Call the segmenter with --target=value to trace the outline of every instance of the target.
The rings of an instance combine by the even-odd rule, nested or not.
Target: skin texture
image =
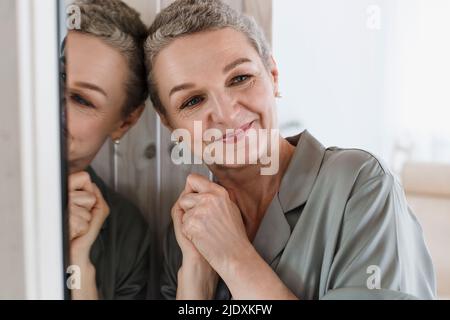
[[[274,176],[260,176],[261,165],[240,164],[226,165],[212,165],[210,169],[218,180],[217,184],[197,175],[189,176],[184,190],[172,210],[175,233],[183,254],[183,262],[178,274],[177,299],[213,299],[218,275],[225,281],[234,299],[292,299],[296,298],[258,254],[251,244],[267,209],[277,191],[294,152],[295,148],[280,136],[280,171]],[[217,129],[225,134],[227,129],[237,129],[251,122],[253,129],[277,129],[276,110],[276,97],[278,93],[278,70],[273,59],[265,65],[244,34],[229,28],[219,30],[199,33],[177,39],[159,53],[154,62],[154,74],[161,100],[166,110],[166,115],[161,115],[164,124],[171,130],[186,129],[194,136],[194,121],[202,121],[202,129]],[[246,146],[246,160],[255,155],[258,159],[268,146],[268,140],[262,139],[264,147],[257,151]],[[210,142],[197,141],[205,146]],[[235,143],[235,151],[239,148]]]
[[[90,35],[74,32],[69,32],[66,49],[66,91],[67,137],[69,172],[69,220],[70,256],[72,265],[78,265],[81,269],[81,289],[72,291],[72,299],[99,299],[95,281],[95,268],[89,258],[91,248],[109,214],[110,210],[102,195],[85,171],[107,139],[117,140],[122,138],[126,133],[138,120],[145,106],[140,107],[125,118],[122,111],[126,96],[125,84],[128,76],[128,67],[125,59],[120,52],[106,44],[98,38]]]

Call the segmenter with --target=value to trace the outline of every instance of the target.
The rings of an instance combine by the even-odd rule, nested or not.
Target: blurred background
[[[233,7],[254,17],[258,21],[272,45],[274,56],[280,70],[282,98],[278,105],[280,127],[284,136],[295,135],[306,128],[325,145],[365,149],[382,158],[401,180],[410,205],[420,221],[437,270],[439,299],[450,299],[450,152],[450,0],[226,0]],[[3,98],[0,108],[0,252],[0,299],[62,299],[64,283],[63,270],[63,230],[65,225],[61,213],[64,206],[64,164],[61,160],[58,67],[58,49],[66,31],[65,15],[69,0],[1,0],[0,5],[0,47],[2,54],[0,61],[0,91]],[[148,108],[137,126],[117,148],[108,142],[97,157],[94,167],[101,177],[111,186],[138,205],[152,228],[153,243],[160,243],[170,218],[168,213],[184,184],[185,178],[192,171],[205,172],[205,168],[177,167],[171,163],[168,151],[171,145],[169,133],[162,127],[149,102]],[[149,25],[160,10],[169,4],[172,0],[124,0],[142,14],[145,23]],[[158,245],[152,252],[152,281],[156,282],[161,255]]]

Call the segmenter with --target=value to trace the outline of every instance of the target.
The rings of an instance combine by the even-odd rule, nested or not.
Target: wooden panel
[[[97,155],[92,164],[92,166],[96,172],[104,181],[108,186],[114,186],[114,157],[113,159],[114,151],[112,142],[108,140],[104,145]]]
[[[102,179],[110,186],[116,188],[122,194],[138,205],[148,221],[151,221],[154,215],[152,214],[155,210],[154,204],[156,203],[155,196],[157,192],[155,183],[156,179],[157,160],[156,156],[149,158],[149,148],[156,145],[157,134],[156,129],[157,117],[150,102],[147,102],[145,111],[137,124],[122,140],[119,146],[115,147],[111,141],[107,141],[97,156],[93,163],[93,167]],[[125,2],[141,13],[144,22],[149,26],[156,14],[157,5],[156,1],[139,0],[125,0]],[[117,175],[114,173],[117,169]]]
[[[157,11],[159,7],[159,1],[157,0],[122,0],[126,3],[131,7],[137,10],[141,15],[141,17],[144,23],[149,26],[151,24],[155,17],[157,13]]]
[[[24,267],[24,260],[21,193],[20,131],[17,70],[16,19],[16,0],[1,0],[0,5],[0,48],[2,55],[0,62],[0,93],[3,99],[0,111],[0,148],[1,152],[0,179],[0,247],[1,258],[0,269],[0,299],[21,299],[25,298]]]
[[[115,177],[119,192],[138,206],[149,223],[152,237],[152,247],[150,259],[149,298],[157,298],[159,291],[159,275],[158,266],[160,262],[160,251],[156,245],[160,240],[157,230],[159,223],[158,197],[159,193],[158,182],[158,160],[156,152],[158,143],[157,122],[157,116],[150,102],[148,102],[144,113],[135,128],[132,129],[123,140],[117,150],[120,151],[116,154],[117,170],[117,176]],[[148,26],[152,23],[159,7],[158,1],[138,0],[126,0],[125,2],[135,9],[140,12],[144,23]]]
[[[149,100],[146,105],[146,109],[138,123],[122,140],[119,146],[115,147],[111,141],[107,141],[97,156],[93,164],[94,169],[105,182],[137,205],[148,222],[150,226],[152,237],[151,266],[149,297],[156,298],[159,291],[159,274],[157,270],[160,259],[160,252],[157,245],[160,241],[160,237],[157,226],[159,225],[158,205],[159,201],[158,196],[160,194],[158,186],[158,158],[156,153],[158,144],[157,116]],[[148,27],[156,16],[159,5],[159,1],[139,0],[123,0],[131,7],[141,13],[141,18]]]
[[[243,0],[243,11],[247,14],[255,18],[255,19],[259,25],[263,30],[269,43],[272,44],[272,19],[273,21],[272,14],[273,10],[272,5],[272,0]]]
[[[98,154],[92,165],[101,178],[111,187],[116,187],[114,182],[117,181],[117,191],[124,192],[124,195],[129,195],[133,199],[140,199],[131,192],[130,188],[136,180],[139,174],[144,174],[143,170],[154,173],[151,169],[156,168],[156,159],[146,159],[145,152],[148,146],[156,143],[156,115],[149,101],[146,110],[137,125],[125,136],[117,150],[116,158],[114,158],[114,147],[112,141],[107,141]],[[150,25],[157,13],[158,4],[156,0],[151,1],[143,0],[123,0],[131,7],[140,12],[143,20],[146,25]],[[149,220],[147,200],[143,202],[142,207],[140,201],[136,202],[145,214]],[[139,161],[139,165],[136,171],[131,164],[135,164]],[[118,176],[115,176],[115,165],[117,166]]]

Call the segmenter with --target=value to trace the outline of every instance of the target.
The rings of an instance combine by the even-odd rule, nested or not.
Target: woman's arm
[[[181,229],[184,212],[181,208],[178,201],[172,209],[172,217],[176,239],[181,249],[183,257],[182,265],[178,272],[177,289],[176,300],[205,300],[214,299],[215,291],[218,281],[218,276],[215,271],[194,246],[182,233]],[[185,194],[183,193],[181,197]]]
[[[296,300],[298,299],[284,284],[273,270],[262,258],[251,244],[242,242],[242,248],[235,248],[239,255],[232,255],[224,259],[222,263],[217,266],[217,270],[228,287],[234,299],[239,300]]]
[[[74,174],[69,177],[69,213],[70,235],[70,264],[80,267],[81,285],[79,289],[75,288],[71,291],[73,300],[97,300],[99,297],[96,285],[96,272],[95,268],[90,260],[90,251],[92,246],[99,234],[102,226],[109,213],[109,208],[97,186],[91,182],[89,175],[85,172]]]
[[[75,255],[71,255],[71,265],[75,265],[79,267],[81,278],[80,285],[80,289],[74,288],[72,290],[72,300],[99,300],[98,291],[96,285],[96,270],[89,258],[87,258],[82,254],[78,257],[76,253]]]
[[[214,269],[212,269],[206,261],[195,263],[196,262],[184,263],[178,272],[178,283],[176,299],[179,300],[213,300],[218,282],[218,276]]]

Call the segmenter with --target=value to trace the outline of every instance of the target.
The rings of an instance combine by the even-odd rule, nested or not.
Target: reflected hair
[[[81,15],[81,28],[73,31],[80,32],[97,37],[113,48],[119,51],[126,59],[129,71],[125,89],[126,91],[126,100],[123,107],[123,116],[126,117],[139,107],[144,104],[148,97],[147,76],[143,46],[148,34],[148,29],[142,21],[139,13],[120,0],[75,0],[70,3],[76,6],[80,9]]]
[[[145,60],[147,68],[147,78],[149,89],[150,98],[154,107],[160,114],[165,115],[165,109],[161,102],[158,92],[157,84],[154,78],[153,71],[153,64],[156,58],[161,51],[177,38],[196,33],[231,28],[244,34],[258,53],[266,67],[270,68],[271,50],[262,30],[259,27],[254,19],[233,9],[228,5],[219,0],[178,0],[160,12],[149,29],[149,34],[144,46],[145,54]]]

